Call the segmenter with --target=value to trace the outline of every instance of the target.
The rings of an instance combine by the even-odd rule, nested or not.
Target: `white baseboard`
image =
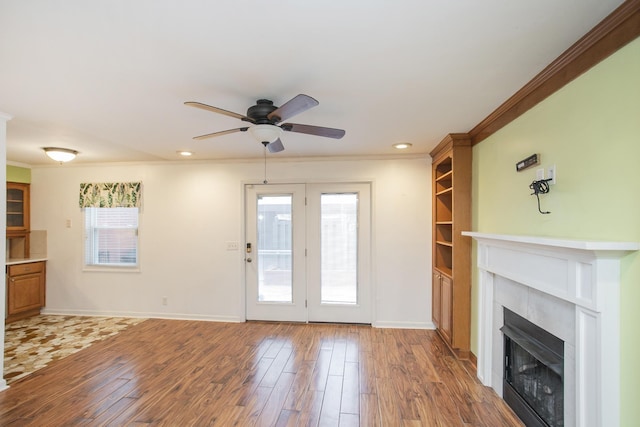
[[[240,323],[246,320],[233,316],[222,316],[200,315],[177,313],[164,313],[142,312],[99,311],[84,310],[51,309],[43,308],[40,314],[47,315],[68,315],[77,316],[100,317],[118,317],[141,318],[171,319],[174,320],[189,320],[212,321],[219,322]]]
[[[434,324],[431,322],[409,322],[387,321],[377,321],[372,325],[377,328],[403,329],[429,329],[433,330],[436,329]]]
[[[44,315],[67,315],[80,316],[103,317],[119,317],[142,318],[172,319],[177,320],[194,320],[237,323],[245,322],[245,319],[234,316],[192,315],[194,314],[172,313],[134,312],[108,311],[82,310],[57,309],[43,308],[41,312]],[[412,322],[390,321],[375,321],[372,326],[378,328],[401,329],[422,329],[435,330],[435,325],[431,322]]]

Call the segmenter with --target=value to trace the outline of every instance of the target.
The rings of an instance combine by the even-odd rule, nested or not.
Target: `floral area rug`
[[[21,320],[5,325],[4,377],[9,385],[33,372],[46,366],[53,361],[60,359],[88,347],[94,342],[99,341],[116,334],[130,326],[140,323],[147,319],[133,318],[119,318],[41,315]]]

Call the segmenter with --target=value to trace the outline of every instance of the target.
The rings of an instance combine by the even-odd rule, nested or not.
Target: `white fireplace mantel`
[[[502,308],[506,307],[542,327],[565,341],[565,426],[618,426],[620,422],[620,259],[629,253],[640,249],[638,242],[608,242],[467,232],[462,232],[478,241],[477,254],[479,301],[477,372],[479,379],[502,395],[503,374],[501,369],[503,357],[502,333],[498,329],[503,325]]]

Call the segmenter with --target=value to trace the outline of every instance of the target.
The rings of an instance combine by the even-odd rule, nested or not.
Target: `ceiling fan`
[[[260,142],[272,153],[283,151],[284,147],[280,138],[282,131],[293,132],[339,139],[345,135],[345,130],[311,125],[288,123],[280,123],[319,104],[317,100],[307,95],[299,94],[279,107],[275,106],[271,100],[263,99],[257,100],[256,104],[248,108],[246,115],[236,113],[198,102],[185,102],[186,105],[233,117],[252,124],[253,125],[211,133],[194,137],[193,139],[200,140],[249,130],[253,137]]]

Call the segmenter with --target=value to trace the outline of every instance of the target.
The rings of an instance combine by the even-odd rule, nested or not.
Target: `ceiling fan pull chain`
[[[264,179],[263,184],[268,184],[267,177],[267,148],[268,142],[263,142],[264,150]]]

